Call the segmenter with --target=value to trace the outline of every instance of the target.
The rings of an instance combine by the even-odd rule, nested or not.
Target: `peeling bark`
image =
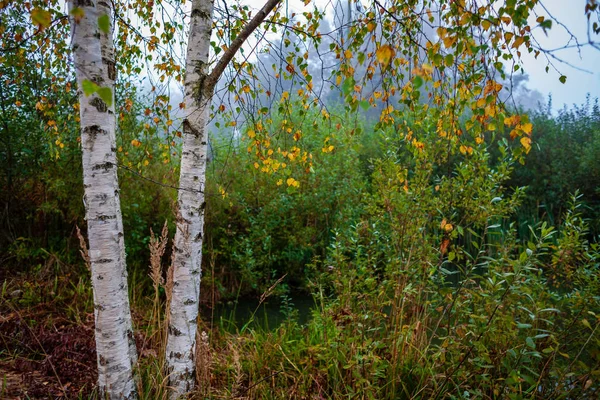
[[[71,15],[72,42],[73,54],[79,91],[81,137],[86,211],[89,245],[89,255],[94,293],[95,324],[96,330],[96,348],[98,356],[98,382],[100,398],[119,399],[137,399],[133,370],[136,359],[128,295],[124,243],[117,174],[114,102],[109,106],[96,95],[86,96],[81,91],[83,80],[89,80],[114,91],[114,74],[110,72],[114,65],[114,51],[112,47],[112,30],[107,34],[99,30],[98,17],[103,14],[112,15],[109,3],[105,1],[83,0],[69,0],[69,10],[80,7],[84,12],[83,18],[77,23]]]

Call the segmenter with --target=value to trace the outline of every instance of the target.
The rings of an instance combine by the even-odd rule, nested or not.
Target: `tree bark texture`
[[[114,52],[112,44],[112,29],[107,32],[100,31],[98,18],[104,14],[112,18],[110,3],[105,0],[72,0],[68,2],[71,22],[73,58],[77,76],[84,180],[84,200],[88,230],[89,252],[94,293],[95,321],[95,332],[98,368],[98,382],[100,398],[119,399],[133,399],[137,397],[137,393],[133,370],[136,362],[136,356],[129,305],[122,218],[121,214],[117,173],[114,102],[114,85],[115,75]],[[83,84],[87,79],[101,87],[109,87],[113,92],[112,104],[106,104],[96,93],[86,97],[82,90]],[[82,18],[80,12],[70,12],[76,8],[84,12]]]
[[[168,338],[166,350],[167,370],[169,375],[170,399],[179,398],[193,389],[195,378],[195,354],[198,308],[200,288],[202,245],[205,201],[204,194],[207,151],[207,140],[206,129],[211,97],[203,94],[202,83],[206,76],[209,52],[213,13],[213,0],[194,0],[192,4],[189,41],[187,49],[184,104],[187,114],[183,124],[183,144],[179,184],[177,226],[174,242],[173,269],[173,286],[169,313]]]

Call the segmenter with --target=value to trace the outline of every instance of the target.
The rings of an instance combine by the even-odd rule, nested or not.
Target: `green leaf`
[[[112,90],[108,87],[101,87],[97,89],[97,93],[100,98],[110,107],[112,106],[113,97],[112,96]]]
[[[89,96],[95,93],[98,89],[98,85],[97,85],[93,82],[89,80],[83,80],[82,85],[82,89],[85,95]]]
[[[413,85],[415,89],[416,89],[420,88],[423,84],[423,80],[422,77],[417,75],[417,76],[414,77],[413,81]]]
[[[451,67],[454,63],[454,56],[452,54],[448,54],[445,58],[445,64],[447,67]]]
[[[370,105],[368,101],[364,100],[363,100],[359,102],[360,107],[364,110],[366,111],[370,109],[371,106]]]
[[[347,95],[352,91],[355,84],[355,80],[351,77],[345,80],[342,85],[342,90],[345,96],[346,95]]]
[[[540,23],[540,28],[541,26],[544,31],[546,31],[547,29],[551,29],[552,25],[552,21],[551,19],[547,19]]]
[[[31,12],[31,16],[33,23],[37,25],[40,29],[43,29],[49,27],[51,23],[51,14],[49,11],[38,8],[34,8]]]
[[[526,343],[530,348],[535,349],[535,344],[532,338],[531,337],[527,337],[526,339]]]
[[[566,81],[567,77],[563,75],[559,78],[559,81],[564,84],[566,83]]]
[[[103,32],[107,34],[109,33],[110,27],[110,20],[108,14],[104,14],[99,17],[98,16],[98,21],[99,29]]]
[[[366,57],[364,52],[360,52],[357,57],[360,64],[362,65],[364,62]]]
[[[532,325],[531,324],[523,323],[517,323],[517,328],[520,329],[528,329],[532,327]]]

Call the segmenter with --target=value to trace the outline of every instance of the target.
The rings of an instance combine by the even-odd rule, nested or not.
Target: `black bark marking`
[[[106,171],[113,168],[114,164],[110,162],[107,162],[103,163],[97,164],[92,167],[92,170],[99,170],[103,169]]]
[[[108,75],[109,79],[113,81],[116,80],[116,75],[117,75],[115,62],[109,59],[103,57],[103,61],[107,67]]]
[[[77,7],[90,7],[94,6],[94,5],[92,0],[74,0],[74,5]]]
[[[174,336],[181,336],[182,334],[183,333],[174,326],[173,325],[169,325],[168,329],[169,333],[170,334]]]
[[[93,106],[98,110],[98,112],[104,113],[107,112],[108,108],[107,104],[101,99],[97,97],[95,97],[88,103]]]
[[[107,132],[98,125],[91,125],[83,128],[83,133],[89,135],[91,139],[95,139],[99,134],[106,134]]]

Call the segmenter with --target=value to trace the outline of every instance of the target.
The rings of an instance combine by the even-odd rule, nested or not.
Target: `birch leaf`
[[[106,14],[99,16],[98,21],[99,29],[103,32],[107,34],[109,33],[110,27],[110,22],[109,18],[107,14]]]
[[[98,85],[97,85],[93,82],[89,80],[83,80],[82,85],[82,89],[85,95],[85,96],[89,96],[95,93],[98,89]]]
[[[100,98],[110,107],[112,106],[112,90],[108,87],[101,87],[97,89],[97,93]]]
[[[40,29],[43,29],[49,27],[51,23],[51,15],[49,11],[38,8],[36,8],[31,11],[31,16],[33,23],[37,25]]]

